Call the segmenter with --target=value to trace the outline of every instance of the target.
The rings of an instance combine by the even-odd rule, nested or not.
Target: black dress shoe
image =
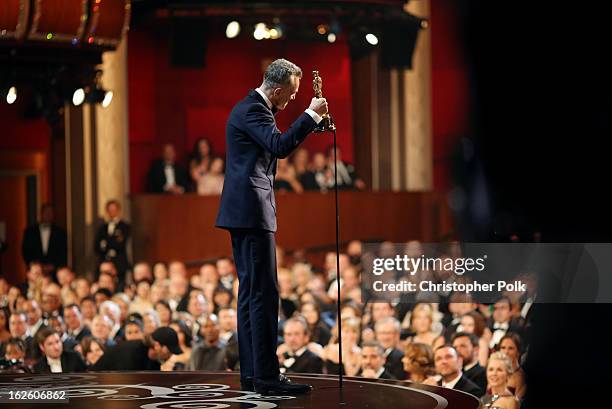
[[[245,378],[241,378],[240,382],[242,391],[249,391],[254,392],[255,390],[253,384],[253,379],[252,377],[249,377]]]
[[[265,379],[257,378],[253,380],[254,387],[256,392],[262,395],[279,394],[291,394],[289,395],[309,393],[313,388],[307,384],[303,384],[293,383],[289,378],[282,374],[279,374],[277,378],[273,378]]]

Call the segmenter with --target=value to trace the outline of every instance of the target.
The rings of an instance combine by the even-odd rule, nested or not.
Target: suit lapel
[[[272,108],[273,109],[269,109],[267,104],[263,97],[255,90],[253,89],[249,91],[249,96],[255,99],[262,104],[271,111],[274,116],[278,110],[274,105]]]

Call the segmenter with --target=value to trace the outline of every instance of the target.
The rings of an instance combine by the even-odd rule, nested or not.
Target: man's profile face
[[[276,97],[276,101],[274,104],[276,108],[280,110],[285,109],[288,104],[290,100],[294,100],[299,88],[300,82],[300,78],[292,75],[288,84],[275,89],[274,92],[274,96]]]

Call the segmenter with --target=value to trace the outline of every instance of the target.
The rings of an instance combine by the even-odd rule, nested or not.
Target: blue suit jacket
[[[285,158],[298,146],[315,127],[315,121],[305,112],[283,133],[277,128],[273,113],[267,106],[264,100],[255,90],[251,90],[248,95],[234,107],[228,119],[226,130],[226,171],[220,205],[216,223],[217,227],[228,229],[235,228],[254,228],[276,232],[276,211],[273,187],[277,158]]]

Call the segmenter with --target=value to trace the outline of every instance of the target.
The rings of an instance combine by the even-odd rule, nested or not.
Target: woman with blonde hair
[[[336,325],[332,331],[332,339],[328,345],[323,349],[322,359],[324,360],[325,368],[327,374],[340,374],[340,369],[345,376],[355,376],[358,372],[361,366],[361,349],[358,345],[358,341],[360,332],[360,319],[353,317],[342,319],[342,342],[343,368],[341,369],[339,364],[339,358],[338,329]]]
[[[510,358],[502,352],[495,352],[489,357],[489,361],[487,365],[487,373],[488,393],[481,398],[484,408],[491,409],[519,409],[519,401],[508,388],[508,382],[512,373],[512,362]]]
[[[420,343],[410,343],[405,345],[404,356],[402,359],[404,370],[408,375],[408,380],[412,382],[421,383],[429,377],[435,375],[433,352],[431,345]]]
[[[439,337],[439,334],[433,331],[434,311],[432,305],[428,303],[417,303],[411,312],[410,323],[410,329],[416,334],[406,340],[409,343],[421,343],[433,346],[435,342]]]

